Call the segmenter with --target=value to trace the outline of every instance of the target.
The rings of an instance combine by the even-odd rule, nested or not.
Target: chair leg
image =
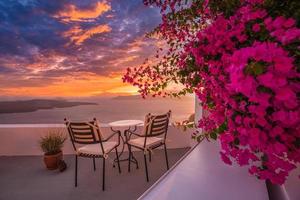
[[[148,169],[147,164],[147,160],[145,152],[144,154],[144,158],[145,166],[146,174],[146,178],[147,182],[149,182]]]
[[[169,170],[169,165],[167,151],[166,145],[164,142],[164,146],[165,156],[166,160],[167,170]]]
[[[131,147],[132,146],[128,145],[129,154],[128,163],[128,172],[130,172],[131,168],[131,155],[132,157]]]
[[[150,150],[149,152],[149,162],[153,161],[152,160],[152,155]]]
[[[119,157],[117,147],[115,149],[117,160],[118,168],[120,174],[121,172],[120,164]]]
[[[75,187],[77,187],[77,175],[78,161],[78,157],[79,156],[75,155]]]
[[[95,158],[93,158],[93,163],[94,171],[96,171],[96,169]]]
[[[105,158],[103,158],[103,165],[102,178],[102,189],[104,192],[105,188]]]

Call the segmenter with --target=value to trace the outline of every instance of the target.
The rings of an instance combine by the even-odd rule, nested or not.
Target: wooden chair
[[[93,162],[94,170],[96,170],[95,158],[102,158],[103,162],[102,179],[102,190],[105,190],[105,161],[108,157],[108,155],[114,148],[117,157],[119,173],[121,173],[121,169],[120,166],[118,153],[117,148],[120,143],[120,132],[115,132],[105,139],[102,135],[98,124],[96,119],[94,117],[94,120],[90,122],[71,122],[65,119],[65,123],[67,127],[73,147],[75,151],[75,187],[77,187],[77,177],[78,161],[78,157],[92,158]],[[113,136],[118,136],[118,141],[109,141]]]
[[[133,147],[139,149],[141,149],[144,153],[144,158],[146,174],[146,178],[147,182],[149,181],[147,161],[146,154],[149,153],[149,160],[151,163],[151,154],[152,150],[157,148],[161,146],[164,146],[165,156],[166,160],[167,170],[169,169],[169,165],[167,152],[166,141],[167,133],[168,129],[169,121],[171,114],[171,110],[167,113],[162,115],[152,115],[149,113],[145,118],[144,128],[142,134],[139,134],[132,132],[129,133],[128,141],[127,141],[129,149],[129,160],[131,159],[132,153],[131,148]],[[130,162],[129,161],[128,166],[128,171],[130,171]],[[131,138],[132,136],[136,136],[135,138]]]

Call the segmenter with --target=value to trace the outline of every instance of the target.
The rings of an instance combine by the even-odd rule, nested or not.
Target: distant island
[[[33,112],[42,109],[48,109],[59,108],[72,107],[82,105],[97,105],[97,103],[84,102],[80,102],[63,100],[56,100],[38,99],[34,99],[32,100],[4,101],[0,102],[0,114],[7,113],[16,113]]]

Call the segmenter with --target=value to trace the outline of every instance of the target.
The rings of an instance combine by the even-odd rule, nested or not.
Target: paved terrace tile
[[[78,173],[78,187],[74,188],[74,182],[75,160],[73,155],[65,155],[64,159],[68,166],[67,170],[61,173],[57,170],[53,171],[46,170],[41,156],[0,156],[0,200],[89,200],[132,200],[136,199],[145,191],[160,177],[165,173],[166,169],[165,159],[163,150],[155,150],[152,156],[152,162],[148,165],[150,180],[148,184],[146,181],[143,156],[142,151],[134,152],[140,166],[139,170],[135,168],[134,164],[132,164],[131,172],[127,172],[127,162],[121,162],[122,173],[119,174],[117,168],[113,168],[111,161],[106,162],[106,190],[102,191],[101,185],[102,177],[102,159],[96,159],[96,171],[93,171],[93,164],[92,159],[84,158],[79,158]],[[172,165],[184,155],[188,151],[188,147],[183,149],[172,149],[168,150],[169,162]],[[114,151],[109,158],[114,158]]]

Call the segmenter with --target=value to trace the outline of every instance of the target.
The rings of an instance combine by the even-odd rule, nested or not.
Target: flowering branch
[[[174,96],[183,95],[187,92],[195,92],[201,102],[203,108],[210,114],[199,121],[199,126],[204,132],[199,137],[216,139],[220,141],[222,149],[220,153],[224,162],[230,164],[234,161],[242,166],[249,165],[249,172],[264,180],[268,180],[276,184],[283,184],[290,171],[296,168],[300,161],[300,111],[299,107],[300,87],[300,43],[299,14],[300,4],[295,0],[284,1],[268,0],[194,0],[190,1],[172,0],[146,0],[144,4],[160,6],[162,15],[162,23],[152,34],[160,35],[167,43],[167,52],[163,48],[157,52],[158,63],[152,64],[146,64],[137,69],[128,69],[123,81],[129,82],[139,87],[142,95],[170,95]],[[168,85],[179,82],[185,86],[181,91],[175,93],[167,90]],[[160,55],[165,51],[167,55]]]

